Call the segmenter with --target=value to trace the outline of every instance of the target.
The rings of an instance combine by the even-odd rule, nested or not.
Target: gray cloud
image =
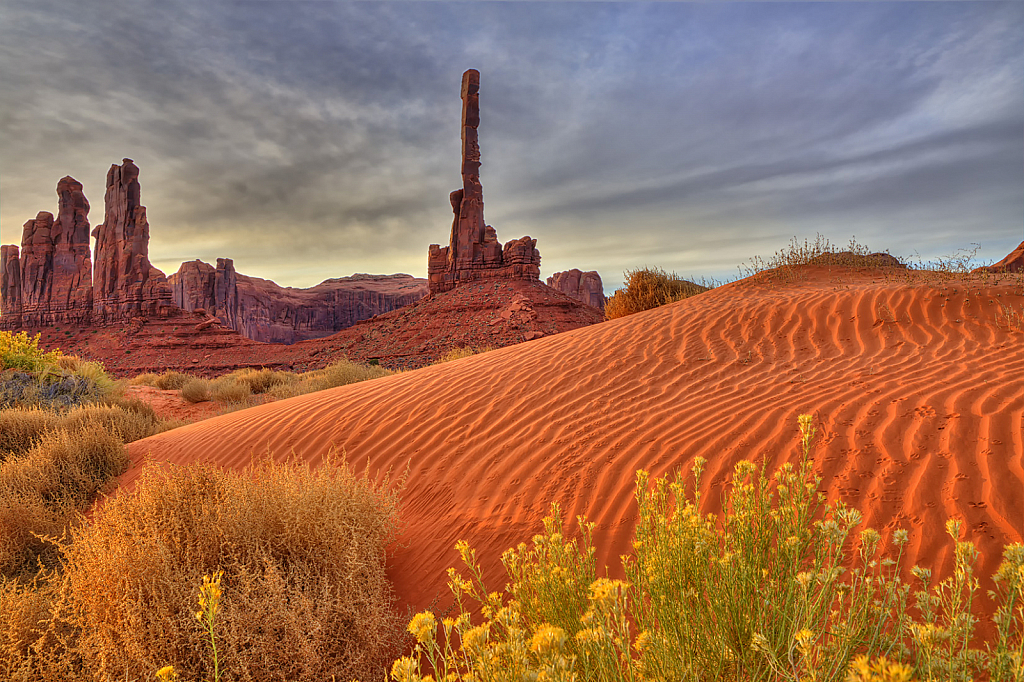
[[[697,275],[729,276],[738,262],[819,230],[844,243],[852,233],[873,247],[932,256],[981,240],[984,258],[998,259],[1024,237],[1024,7],[1019,3],[677,3],[211,2],[131,0],[79,4],[59,0],[7,0],[0,10],[0,242],[17,242],[21,223],[40,210],[54,210],[56,180],[68,173],[84,182],[94,224],[102,221],[103,178],[109,165],[128,155],[138,163],[152,227],[151,257],[169,271],[183,259],[233,257],[240,271],[300,287],[356,271],[424,273],[427,244],[446,240],[451,219],[447,194],[459,185],[459,77],[466,67],[482,70],[482,171],[488,219],[505,240],[527,234],[539,238],[546,273],[570,267],[597,268],[613,287],[627,268],[650,263]]]

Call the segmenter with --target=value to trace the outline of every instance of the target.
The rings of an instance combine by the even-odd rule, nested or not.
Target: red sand
[[[597,523],[598,564],[618,568],[618,556],[628,551],[635,514],[634,471],[644,467],[656,475],[688,467],[696,455],[708,459],[704,488],[720,486],[738,460],[748,458],[772,467],[798,456],[796,416],[813,412],[819,431],[814,457],[828,494],[864,511],[866,524],[876,528],[906,527],[911,532],[904,565],[930,565],[940,577],[951,573],[952,548],[943,526],[948,517],[964,518],[967,538],[979,544],[983,593],[1007,543],[1021,541],[1024,530],[1024,333],[1001,325],[1000,303],[1022,309],[1020,283],[992,278],[942,282],[934,276],[813,268],[789,284],[760,277],[736,282],[673,305],[441,365],[265,405],[200,422],[130,445],[132,460],[154,459],[178,463],[208,460],[238,468],[269,449],[279,459],[297,456],[316,464],[330,448],[344,449],[355,468],[411,470],[403,504],[404,538],[389,569],[401,600],[418,610],[447,595],[445,567],[460,565],[453,544],[462,537],[479,551],[494,590],[505,584],[498,560],[503,550],[535,535],[551,501],[559,501],[568,519],[582,513]],[[140,474],[138,465],[122,477],[127,485]]]

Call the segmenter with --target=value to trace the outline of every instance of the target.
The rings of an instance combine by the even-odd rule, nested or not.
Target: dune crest
[[[926,280],[910,273],[887,283],[877,271],[806,268],[797,282],[781,283],[758,277],[739,281],[672,305],[445,364],[236,412],[131,444],[133,467],[121,480],[129,488],[145,458],[182,464],[203,460],[237,468],[268,452],[279,460],[294,456],[318,464],[330,449],[344,450],[356,468],[411,470],[402,508],[406,534],[389,567],[400,597],[417,610],[446,595],[444,568],[459,564],[453,543],[464,538],[477,548],[495,590],[505,583],[498,559],[503,549],[531,538],[552,501],[560,502],[567,519],[582,513],[594,521],[599,564],[618,569],[618,555],[628,552],[636,509],[633,497],[635,471],[642,467],[657,475],[688,468],[697,455],[709,460],[703,480],[709,505],[740,458],[771,468],[798,457],[797,415],[812,412],[819,431],[813,457],[829,495],[861,510],[869,527],[909,529],[904,566],[930,565],[941,578],[952,569],[952,549],[942,530],[947,517],[964,518],[967,537],[981,547],[980,574],[988,579],[998,565],[1004,543],[1022,541],[1024,490],[1024,335],[1003,323],[1002,306],[1021,308],[1024,297],[1011,284]]]

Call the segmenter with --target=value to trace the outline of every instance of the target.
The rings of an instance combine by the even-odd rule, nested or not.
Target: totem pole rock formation
[[[127,157],[121,166],[113,164],[107,174],[104,223],[94,228],[93,235],[96,239],[93,297],[93,321],[98,324],[141,317],[167,317],[177,310],[164,274],[150,264],[148,257],[149,227],[145,208],[140,202],[139,168]]]
[[[603,292],[603,283],[597,271],[588,271],[584,272],[574,268],[568,271],[558,272],[547,279],[548,285],[586,304],[603,311],[605,307],[606,298]]]
[[[289,343],[331,335],[358,322],[411,304],[427,294],[426,281],[403,274],[389,275],[372,275],[362,274],[327,280],[314,287],[303,289],[281,287],[274,282],[237,273],[231,259],[218,258],[216,268],[199,260],[183,263],[179,270],[168,278],[175,303],[187,311],[203,310],[250,339],[273,343]]]
[[[482,185],[479,178],[480,150],[478,141],[479,111],[479,72],[472,69],[462,74],[462,166],[463,188],[450,194],[454,217],[449,247],[431,244],[428,256],[429,289],[431,293],[447,291],[464,282],[485,279],[513,279],[539,281],[540,254],[536,247],[536,240],[527,236],[507,243],[502,247],[497,238],[495,230],[484,222]]]
[[[88,322],[92,314],[92,288],[88,214],[90,206],[82,190],[82,184],[69,176],[60,180],[57,186],[58,202],[57,218],[44,210],[24,224],[21,248],[12,245],[2,246],[0,286],[3,290],[0,325],[6,328],[24,326],[43,326],[59,322],[79,323]]]

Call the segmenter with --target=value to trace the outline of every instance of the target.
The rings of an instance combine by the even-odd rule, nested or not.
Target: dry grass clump
[[[188,379],[180,388],[180,394],[182,398],[191,403],[197,403],[207,401],[211,399],[211,382],[205,379],[193,377]]]
[[[221,403],[238,404],[247,402],[252,396],[253,392],[251,388],[251,384],[245,381],[231,378],[226,376],[213,381],[210,386],[210,391],[212,399]]]
[[[257,369],[249,368],[235,371],[225,376],[238,382],[247,386],[251,394],[262,394],[266,393],[276,386],[294,381],[295,377],[294,373],[271,370],[266,368]]]
[[[171,370],[167,370],[156,378],[152,385],[161,390],[180,390],[192,377],[186,374]]]
[[[171,664],[185,679],[210,679],[213,670],[202,623],[196,619],[197,587],[204,576],[224,571],[216,634],[221,680],[322,680],[379,679],[402,636],[392,592],[384,573],[385,547],[397,537],[397,486],[354,476],[347,467],[328,464],[314,471],[306,465],[284,465],[262,462],[239,474],[204,466],[150,470],[140,481],[134,493],[108,501],[90,525],[77,529],[62,547],[65,566],[64,613],[69,628],[80,634],[73,647],[83,678],[122,679],[128,670],[132,678]]]
[[[339,360],[322,369],[291,375],[294,379],[288,380],[273,387],[267,393],[277,399],[283,399],[358,382],[389,376],[392,372],[382,367],[374,365],[366,365],[345,360]]]
[[[904,270],[908,267],[898,258],[886,252],[872,252],[867,246],[857,243],[853,237],[847,246],[841,249],[831,243],[827,238],[817,233],[813,242],[806,239],[801,243],[794,236],[788,246],[766,259],[756,255],[750,263],[740,266],[741,277],[748,277],[764,272],[771,272],[774,276],[788,279],[795,275],[795,269],[809,265],[823,265],[841,267],[884,267]]]
[[[486,352],[496,349],[492,346],[487,346],[471,347],[470,346],[453,348],[442,355],[432,364],[439,364],[456,360]]]
[[[121,440],[111,433],[101,429],[76,430],[61,428],[46,433],[25,454],[9,457],[0,464],[0,574],[5,578],[24,578],[34,576],[41,567],[50,568],[56,565],[58,556],[56,545],[41,539],[46,536],[60,537],[78,521],[77,516],[111,480],[128,468],[128,458]]]
[[[53,411],[33,406],[25,408],[16,408],[0,410],[0,462],[12,454],[20,454],[29,450],[45,432],[52,430],[56,427],[60,420],[60,416]]]
[[[605,312],[608,319],[614,319],[654,308],[693,296],[713,288],[683,279],[674,273],[668,273],[659,268],[639,268],[625,273],[626,287],[615,292],[606,302]]]
[[[143,373],[128,380],[128,385],[138,385],[155,386],[157,380],[159,379],[160,375],[153,373]]]

